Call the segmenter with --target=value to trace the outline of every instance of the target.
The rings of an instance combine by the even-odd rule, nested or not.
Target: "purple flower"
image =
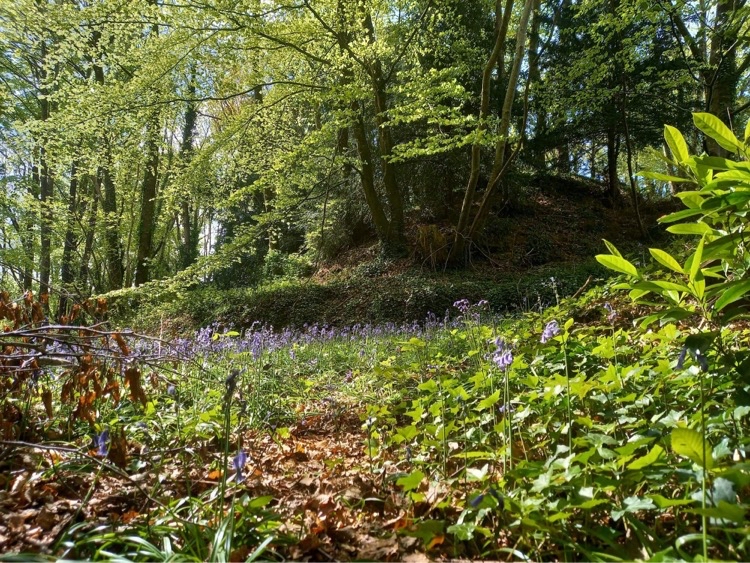
[[[344,379],[345,383],[351,383],[353,379],[353,374],[351,370],[348,370],[345,375]]]
[[[457,308],[462,314],[466,314],[470,308],[471,307],[470,302],[468,299],[461,299],[455,302],[454,302],[453,306]]]
[[[557,335],[560,331],[559,326],[556,320],[551,320],[546,326],[543,332],[541,339],[541,343],[545,343],[552,338]]]
[[[513,363],[513,356],[509,346],[499,337],[494,340],[496,349],[493,353],[492,358],[493,363],[500,369],[506,369]]]
[[[242,482],[244,479],[243,469],[247,461],[247,454],[243,451],[241,449],[233,459],[233,466],[236,472],[235,482]]]
[[[108,454],[109,432],[105,430],[96,437],[97,454],[101,456],[105,456]]]
[[[474,508],[478,507],[485,497],[485,493],[480,493],[480,494],[473,498],[469,503],[472,508]]]
[[[167,393],[172,396],[174,396],[176,393],[176,389],[175,385],[171,384],[170,384],[167,389]]]
[[[612,323],[617,316],[617,311],[613,308],[609,302],[604,303],[604,307],[608,312],[607,320]]]

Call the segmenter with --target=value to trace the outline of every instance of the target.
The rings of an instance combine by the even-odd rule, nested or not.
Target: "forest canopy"
[[[663,179],[670,175],[669,150],[661,135],[665,123],[689,133],[692,111],[711,112],[736,131],[745,124],[748,107],[748,8],[744,0],[701,1],[583,0],[355,0],[131,1],[0,1],[0,168],[2,229],[0,243],[1,285],[11,291],[54,292],[54,315],[65,315],[71,299],[139,286],[154,280],[211,281],[222,287],[252,285],[275,271],[297,274],[364,242],[376,242],[384,255],[404,256],[415,246],[442,264],[463,265],[483,240],[487,220],[498,207],[522,196],[506,178],[517,169],[583,176],[601,183],[612,206],[629,206],[636,214],[643,199],[668,196],[678,187]],[[691,132],[686,138],[692,153],[727,156],[724,148]],[[642,167],[658,171],[650,176],[636,175]]]

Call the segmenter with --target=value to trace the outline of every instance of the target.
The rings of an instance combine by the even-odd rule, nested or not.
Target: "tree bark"
[[[480,173],[481,155],[481,139],[487,127],[487,120],[489,109],[492,73],[498,61],[504,45],[507,26],[503,25],[503,14],[509,14],[512,10],[514,0],[506,0],[505,13],[501,7],[501,0],[496,0],[495,13],[496,27],[495,40],[492,51],[483,70],[480,98],[480,108],[475,140],[472,145],[471,154],[470,173],[455,231],[454,241],[449,256],[449,261],[456,262],[463,260],[468,236],[467,228],[468,228]]]
[[[507,170],[506,161],[506,150],[508,146],[508,136],[510,132],[510,124],[513,104],[515,96],[525,49],[527,28],[534,0],[526,0],[517,31],[516,40],[516,47],[508,84],[503,105],[498,140],[496,144],[495,158],[488,186],[481,200],[480,205],[469,232],[469,240],[474,241],[479,233],[483,228],[488,215],[492,196],[501,182],[503,176]]]
[[[194,221],[195,214],[189,198],[185,193],[180,208],[181,240],[179,251],[181,268],[186,268],[195,262],[198,256],[198,228]],[[180,159],[183,166],[188,164],[192,155],[193,146],[197,116],[197,108],[195,103],[189,102],[185,109],[184,123],[180,153]],[[193,79],[188,91],[191,97],[195,95],[195,85]]]
[[[148,126],[147,135],[147,160],[142,184],[140,217],[138,231],[138,243],[137,258],[134,281],[136,286],[144,285],[150,278],[150,263],[153,257],[153,240],[156,216],[156,203],[158,175],[159,155],[158,130],[158,119],[155,115]]]
[[[122,242],[119,233],[119,226],[116,190],[110,171],[111,157],[109,141],[104,133],[102,140],[104,152],[101,163],[98,167],[96,175],[97,190],[101,196],[101,202],[105,226],[105,249],[109,289],[119,289],[123,286],[124,274]],[[105,80],[103,67],[99,64],[93,64],[95,82],[100,86],[104,85]],[[96,47],[100,38],[99,32],[94,32],[93,42]]]
[[[66,223],[60,278],[61,286],[56,318],[61,322],[62,317],[68,314],[68,297],[74,281],[73,260],[73,254],[77,245],[77,238],[73,227],[75,214],[78,207],[78,174],[76,161],[74,161],[71,166]]]

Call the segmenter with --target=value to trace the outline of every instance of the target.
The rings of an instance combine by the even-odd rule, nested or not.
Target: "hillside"
[[[379,256],[375,239],[369,240],[319,265],[314,274],[305,278],[279,278],[256,287],[219,290],[210,286],[199,288],[155,302],[143,296],[140,305],[113,301],[113,319],[116,323],[150,331],[184,333],[212,323],[243,328],[257,322],[278,328],[316,324],[347,326],[358,323],[405,323],[424,320],[430,312],[441,316],[458,299],[487,300],[495,312],[539,310],[609,276],[592,258],[604,250],[602,239],[610,240],[626,252],[636,254],[644,250],[634,213],[627,202],[614,209],[605,197],[603,186],[586,179],[536,174],[515,179],[525,184],[516,190],[520,195],[511,203],[497,210],[490,219],[483,245],[475,249],[471,262],[464,268],[448,268],[445,263],[425,256],[418,243],[419,228],[425,224],[413,219],[410,228],[411,256],[397,260],[386,260]],[[643,204],[643,220],[655,236],[664,236],[656,226],[657,218],[675,207],[669,200]],[[447,238],[451,227],[447,223],[434,226]]]

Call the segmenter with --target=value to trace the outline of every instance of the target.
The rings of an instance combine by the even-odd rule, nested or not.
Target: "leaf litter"
[[[335,560],[422,561],[424,547],[435,548],[435,558],[444,539],[439,535],[426,545],[415,536],[402,533],[412,524],[413,508],[387,472],[371,472],[360,415],[355,409],[340,416],[316,414],[302,417],[283,437],[269,431],[247,430],[241,438],[247,452],[245,480],[231,487],[226,496],[246,493],[252,498],[272,495],[271,509],[280,516],[279,536],[294,539],[271,546],[277,554],[290,560]],[[95,450],[65,446],[44,446],[6,441],[0,478],[0,550],[4,553],[39,554],[53,557],[63,555],[61,540],[72,523],[86,523],[89,527],[104,526],[125,534],[130,525],[147,520],[152,510],[187,493],[185,482],[189,480],[192,495],[218,488],[222,473],[215,469],[206,471],[206,456],[216,458],[220,453],[196,446],[195,455],[170,458],[155,471],[144,470],[134,473],[118,470],[125,446],[131,454],[143,447],[133,441],[118,445],[115,459],[97,460]],[[249,546],[237,546],[231,559],[243,560],[253,551]],[[189,466],[182,465],[186,459],[192,460]]]

